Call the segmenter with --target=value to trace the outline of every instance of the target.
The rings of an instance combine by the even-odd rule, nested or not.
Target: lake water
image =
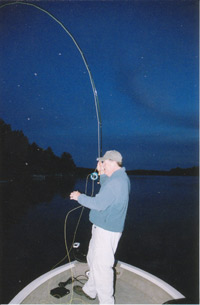
[[[199,303],[198,298],[199,284],[198,280],[199,272],[198,264],[199,260],[199,233],[199,208],[198,193],[199,186],[197,177],[135,176],[130,176],[132,188],[125,228],[115,258],[138,267],[159,277],[174,287],[186,296],[192,298],[194,302]],[[75,182],[70,181],[58,182],[26,182],[1,183],[1,268],[1,292],[0,303],[8,303],[23,287],[42,274],[48,271],[66,255],[64,239],[64,225],[66,214],[73,208],[78,206],[76,202],[69,200],[69,193],[75,188],[85,193],[85,180],[79,180]],[[88,220],[88,209],[85,208],[75,240],[81,242],[82,249],[86,252],[90,236],[91,225]],[[81,209],[78,209],[69,215],[67,223],[67,241],[70,246]],[[92,182],[88,181],[88,196],[92,190]],[[95,184],[95,192],[99,186]]]

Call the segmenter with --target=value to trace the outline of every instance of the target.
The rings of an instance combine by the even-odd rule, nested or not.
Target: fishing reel
[[[90,174],[90,179],[94,181],[98,179],[98,177],[99,177],[97,172],[94,172]]]

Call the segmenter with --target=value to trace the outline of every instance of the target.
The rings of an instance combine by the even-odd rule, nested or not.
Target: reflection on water
[[[2,222],[7,227],[11,224],[17,223],[21,219],[22,215],[27,213],[31,206],[45,202],[49,204],[57,193],[64,198],[69,195],[70,191],[74,188],[75,180],[71,180],[70,178],[62,179],[58,179],[50,178],[43,181],[25,180],[15,181],[7,183],[0,183],[1,201],[4,204],[1,206],[3,217]]]
[[[198,298],[198,177],[179,177],[131,176],[132,189],[125,229],[116,254],[116,258],[141,268],[163,279],[187,296]],[[50,180],[52,181],[19,182],[21,181],[1,185],[1,230],[2,250],[1,295],[0,299],[1,303],[7,303],[25,286],[37,277],[49,270],[66,255],[64,240],[64,225],[66,214],[73,208],[78,206],[76,202],[69,200],[69,193],[74,189],[85,192],[85,180],[76,181],[66,180]],[[87,251],[91,226],[88,220],[88,209],[84,209],[83,216],[77,234],[76,241],[80,241],[84,250]],[[67,242],[70,247],[75,229],[81,210],[81,208],[71,213],[67,222]],[[88,195],[92,190],[91,180],[88,186]],[[95,184],[95,191],[100,187]]]

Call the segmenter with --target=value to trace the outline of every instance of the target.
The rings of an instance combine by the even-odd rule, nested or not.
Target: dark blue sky
[[[97,89],[101,111],[103,135],[103,151],[114,149],[121,151],[126,169],[169,169],[173,167],[187,167],[198,165],[198,125],[199,121],[198,84],[198,19],[199,15],[198,0],[87,1],[56,1],[30,1],[46,10],[62,22],[75,38],[80,46],[87,60]],[[80,54],[69,36],[52,18],[34,7],[18,4],[0,8],[0,117],[14,129],[21,129],[31,142],[35,142],[43,148],[51,147],[56,155],[60,155],[64,151],[70,152],[77,166],[95,167],[97,154],[97,124],[93,93],[88,74]],[[1,5],[8,2],[0,1]]]

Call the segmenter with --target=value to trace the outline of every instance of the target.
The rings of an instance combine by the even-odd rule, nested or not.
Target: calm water
[[[198,281],[199,240],[198,235],[199,228],[198,221],[199,212],[198,191],[198,177],[131,176],[132,189],[125,229],[116,254],[116,259],[132,264],[161,278],[197,303],[199,286]],[[85,180],[80,180],[75,183],[71,182],[43,183],[45,182],[1,184],[1,256],[1,294],[0,303],[7,303],[25,286],[37,277],[49,270],[66,255],[64,240],[64,223],[67,212],[78,204],[69,200],[68,196],[71,190],[78,189],[83,192],[85,191]],[[86,252],[90,236],[91,225],[88,220],[88,210],[85,208],[77,234],[76,241],[81,242],[82,248]],[[67,224],[67,240],[70,245],[80,212],[78,209],[69,216]],[[91,194],[91,182],[89,182],[87,194]],[[98,184],[94,189],[98,191]]]

